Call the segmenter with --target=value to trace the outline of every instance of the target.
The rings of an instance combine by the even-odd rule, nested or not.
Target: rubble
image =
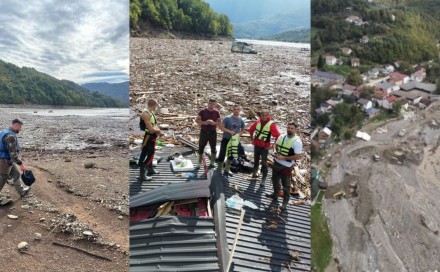
[[[26,250],[28,247],[28,243],[23,241],[24,242],[20,242],[17,247],[19,251]]]
[[[333,257],[339,260],[338,266],[345,271],[431,271],[440,265],[440,260],[433,257],[432,252],[440,251],[438,236],[440,232],[440,220],[437,216],[440,212],[440,190],[438,190],[440,154],[437,149],[439,142],[439,127],[433,127],[431,122],[440,116],[440,104],[436,101],[429,109],[423,110],[412,109],[411,113],[406,114],[412,118],[402,118],[381,123],[381,128],[373,127],[370,141],[355,141],[339,148],[337,152],[330,155],[335,159],[325,181],[329,183],[323,203],[324,213],[328,219],[334,248]],[[334,202],[332,195],[340,191],[346,192],[346,197]],[[374,154],[380,156],[378,161],[374,160]],[[399,132],[404,129],[405,133],[399,137]]]

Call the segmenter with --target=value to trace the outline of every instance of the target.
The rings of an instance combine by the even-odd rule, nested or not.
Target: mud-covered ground
[[[339,265],[339,271],[434,271],[440,268],[440,260],[437,255],[440,250],[440,173],[440,103],[438,102],[429,109],[422,111],[418,110],[405,114],[405,118],[393,121],[369,131],[372,137],[370,142],[360,140],[341,148],[339,152],[328,158],[326,163],[331,163],[332,170],[327,178],[329,184],[324,207],[325,213],[328,218],[334,243],[334,256],[339,264],[332,266],[331,272]],[[332,198],[333,194],[343,190],[347,196],[338,201]],[[374,153],[381,157],[379,163],[373,160]],[[404,127],[405,131],[404,136],[398,136]]]
[[[57,115],[57,109],[53,110],[53,114],[37,114],[50,109],[36,109],[37,113],[29,112],[21,113],[15,108],[0,107],[0,128],[8,127],[12,119],[19,118],[24,122],[23,131],[18,135],[23,150],[21,155],[27,168],[32,169],[37,180],[32,186],[30,196],[20,199],[13,186],[6,184],[1,194],[12,199],[14,203],[10,206],[0,207],[0,235],[2,242],[0,246],[1,256],[0,271],[128,271],[128,166],[127,159],[128,155],[126,117],[99,115],[79,116],[83,110],[72,110],[72,115]],[[57,246],[53,242],[69,245],[109,259],[105,260],[95,256],[88,255],[75,249]],[[29,244],[27,251],[21,254],[16,247],[22,240]],[[41,233],[42,240],[35,240],[35,233]],[[6,215],[16,215],[19,219],[10,219]]]

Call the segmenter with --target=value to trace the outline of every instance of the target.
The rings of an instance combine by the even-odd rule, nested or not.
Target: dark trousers
[[[224,162],[226,156],[226,152],[227,146],[229,142],[230,139],[227,139],[223,138],[221,142],[220,148],[219,155],[217,159],[217,162]],[[231,155],[231,159],[232,161],[232,157]]]
[[[155,134],[151,134],[145,133],[143,141],[142,150],[139,160],[138,164],[140,167],[144,166],[148,166],[152,165],[153,159],[154,157],[156,140],[157,138]]]
[[[209,142],[211,150],[211,154],[212,153],[216,154],[217,150],[216,151],[217,137],[217,132],[215,131],[210,132],[202,130],[200,131],[199,142],[199,148],[198,152],[199,154],[203,154],[204,152],[204,150],[208,142]]]
[[[260,147],[254,146],[254,172],[257,172],[258,170],[260,159],[261,157],[262,173],[263,175],[267,175],[268,171],[267,157],[268,157],[269,150]]]
[[[275,197],[276,195],[277,197],[279,193],[281,188],[280,184],[280,180],[283,188],[284,195],[283,202],[288,202],[290,198],[291,177],[291,175],[285,176],[287,175],[282,175],[280,171],[277,171],[273,169],[272,174],[272,180]]]
[[[17,192],[22,193],[22,189],[20,181],[20,173],[18,167],[14,164],[10,165],[8,161],[5,159],[0,159],[0,188],[0,192],[1,192],[9,177],[13,179],[13,183],[15,188],[16,188]]]

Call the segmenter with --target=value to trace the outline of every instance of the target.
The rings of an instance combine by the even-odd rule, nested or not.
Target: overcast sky
[[[31,67],[59,79],[67,79],[80,84],[90,82],[120,82],[129,80],[129,20],[128,0],[82,0],[78,1],[54,0],[22,1],[12,0],[0,0],[0,59],[21,66]]]

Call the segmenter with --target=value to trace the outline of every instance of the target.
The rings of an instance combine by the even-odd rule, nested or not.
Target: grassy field
[[[331,260],[332,254],[332,241],[330,235],[329,230],[326,219],[322,212],[321,208],[322,206],[321,202],[324,196],[324,192],[320,191],[317,197],[317,201],[312,207],[311,213],[312,235],[312,271],[323,272],[329,264]]]

